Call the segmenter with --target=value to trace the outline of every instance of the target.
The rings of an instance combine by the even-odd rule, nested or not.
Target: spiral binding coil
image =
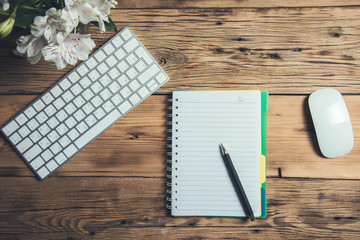
[[[169,203],[165,206],[170,210],[177,209],[177,205],[175,203],[177,200],[176,195],[178,191],[174,188],[178,185],[176,181],[177,177],[176,171],[179,169],[176,165],[178,161],[175,156],[179,155],[177,152],[173,152],[173,148],[179,146],[173,143],[174,140],[178,140],[178,136],[173,135],[178,132],[178,129],[172,129],[173,124],[178,124],[178,122],[174,121],[174,118],[178,117],[177,113],[173,114],[173,111],[178,110],[178,106],[175,104],[179,99],[171,99],[167,99],[168,104],[169,103],[168,110],[170,113],[166,114],[169,119],[172,119],[167,122],[168,129],[167,131],[169,135],[167,137],[167,148],[168,150],[166,154],[168,157],[166,161],[168,165],[166,169],[168,173],[167,172],[167,176],[168,180],[166,184],[167,189],[166,192],[167,193],[166,200]]]

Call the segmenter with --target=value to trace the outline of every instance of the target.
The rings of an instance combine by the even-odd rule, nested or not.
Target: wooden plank
[[[197,9],[153,9],[130,10],[117,9],[112,12],[112,16],[118,28],[129,25],[164,68],[170,77],[170,81],[157,91],[161,93],[168,93],[175,89],[259,89],[281,94],[307,94],[320,87],[330,86],[335,87],[345,93],[359,94],[360,88],[358,81],[360,75],[359,70],[360,49],[358,42],[360,31],[357,26],[360,18],[360,7],[324,8],[296,8],[255,9],[251,8]],[[15,37],[7,39],[0,47],[0,70],[2,74],[0,82],[0,94],[19,93],[41,93],[57,81],[73,67],[69,66],[60,72],[48,63],[43,61],[36,65],[30,65],[23,59],[10,57],[15,46]],[[97,29],[92,28],[91,33],[98,47],[115,33],[99,34]]]
[[[85,148],[56,172],[52,177],[77,176],[125,176],[164,177],[166,173],[166,167],[167,105],[168,96],[153,95],[146,100],[111,128]],[[360,96],[356,95],[345,96],[351,117],[355,136],[355,145],[351,153],[343,157],[332,159],[325,158],[320,155],[312,123],[307,106],[307,96],[277,96],[271,95],[269,102],[268,125],[268,155],[267,176],[329,178],[359,179],[360,166],[358,162],[360,157],[360,136],[356,133],[360,132]],[[5,140],[0,138],[0,176],[34,176],[25,164]],[[0,124],[3,124],[34,99],[36,96],[0,96]]]
[[[0,222],[1,230],[0,239],[88,239],[117,239],[120,235],[122,239],[157,239],[206,238],[212,239],[231,238],[254,238],[279,239],[279,236],[286,239],[343,238],[349,239],[358,237],[360,224],[358,220],[360,191],[353,191],[360,188],[360,181],[350,180],[280,179],[268,179],[267,185],[268,209],[268,217],[264,219],[258,219],[254,222],[245,219],[210,217],[171,217],[165,207],[165,178],[94,178],[82,177],[76,178],[68,177],[66,178],[50,178],[41,183],[32,178],[3,178],[0,187],[1,194],[0,209]]]
[[[282,7],[308,7],[331,6],[355,6],[359,5],[359,2],[355,0],[347,1],[342,0],[342,1],[329,0],[325,1],[314,1],[306,0],[302,1],[294,0],[285,1],[277,0],[247,0],[243,1],[229,0],[217,1],[219,0],[208,0],[186,1],[169,0],[165,1],[157,0],[153,0],[149,1],[145,0],[136,0],[132,1],[119,1],[118,8],[134,9],[138,8],[142,9],[147,8],[147,9],[164,8],[176,9],[191,8],[202,8],[205,6],[209,8],[232,8],[236,7],[255,8]]]

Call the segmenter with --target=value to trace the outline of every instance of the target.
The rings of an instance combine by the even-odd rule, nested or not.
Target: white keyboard
[[[126,27],[101,47],[86,60],[80,64],[58,82],[2,127],[1,131],[41,181],[47,177],[98,136],[155,91],[169,79],[167,75],[130,29]]]

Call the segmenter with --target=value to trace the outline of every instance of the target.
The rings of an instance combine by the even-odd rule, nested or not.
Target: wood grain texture
[[[167,100],[170,96],[155,95],[148,98],[140,105],[94,141],[58,170],[52,177],[79,176],[128,176],[151,177],[164,177],[166,173],[166,156],[167,116]],[[270,96],[268,118],[268,156],[267,175],[273,177],[280,176],[285,177],[360,179],[360,166],[359,162],[360,154],[360,136],[356,133],[360,132],[360,114],[358,110],[360,106],[360,96],[356,95],[345,96],[352,120],[355,137],[355,145],[351,153],[343,157],[332,159],[325,158],[320,154],[310,114],[307,105],[307,96]],[[33,176],[31,171],[3,138],[0,138],[0,176]],[[36,96],[0,96],[0,123],[1,125],[33,100]]]
[[[130,1],[118,0],[117,8],[136,9],[138,8],[143,9],[155,9],[159,8],[161,9],[168,8],[172,9],[193,8],[233,8],[237,7],[246,8],[262,8],[285,7],[312,7],[327,6],[325,7],[334,6],[342,7],[347,6],[358,6],[359,2],[355,0],[347,1],[342,0],[342,1],[331,0],[325,1],[318,1],[302,0],[304,1],[292,0],[285,1],[277,0],[240,0],[225,0],[221,1],[215,0],[199,0],[195,1],[187,0],[169,0],[165,1],[161,0],[150,0],[152,1],[136,0]]]
[[[45,181],[40,182],[4,139],[0,137],[0,239],[64,239],[68,240],[91,239],[111,240],[120,239],[359,239],[360,193],[360,135],[360,67],[360,4],[354,0],[301,1],[259,0],[197,0],[145,0],[119,1],[117,8],[111,11],[111,16],[119,30],[126,26],[130,27],[170,76],[169,82],[94,141]],[[267,174],[268,217],[251,222],[245,219],[210,217],[171,217],[166,209],[166,170],[167,102],[172,90],[235,90],[257,89],[270,92],[268,119]],[[0,41],[0,126],[7,121],[72,69],[72,65],[61,71],[44,61],[32,66],[26,60],[13,55],[16,38],[30,32],[17,29],[9,37]],[[320,155],[306,99],[310,93],[323,87],[335,87],[343,93],[349,109],[355,135],[355,146],[349,155],[335,159],[326,159]],[[105,43],[114,33],[100,34],[96,28],[91,28],[90,32],[98,47]]]
[[[1,186],[0,217],[1,232],[15,239],[181,239],[197,239],[202,238],[211,239],[234,238],[247,239],[312,239],[316,238],[333,239],[356,239],[359,234],[360,223],[358,219],[360,212],[358,201],[360,192],[353,189],[360,189],[360,182],[352,180],[319,180],[315,181],[308,179],[284,179],[274,178],[268,179],[268,217],[251,222],[242,218],[171,217],[165,207],[165,178],[131,178],[123,177],[117,178],[111,177],[107,178],[79,177],[75,179],[71,178],[50,178],[40,184],[35,178],[2,178]],[[9,208],[8,200],[12,202]]]
[[[272,8],[268,9],[256,8],[172,9],[135,9],[131,10],[117,9],[111,12],[118,29],[130,26],[170,76],[170,81],[160,89],[157,93],[169,93],[175,89],[255,89],[266,90],[273,94],[307,94],[320,87],[333,86],[343,93],[357,93],[360,89],[359,81],[360,75],[359,70],[360,56],[358,19],[360,18],[360,7],[325,7],[321,8]],[[2,74],[0,82],[0,94],[33,93],[41,93],[74,67],[69,66],[64,70],[58,71],[46,62],[33,66],[27,63],[25,59],[12,57],[11,50],[15,48],[14,41],[17,34],[7,40],[0,47],[0,70]],[[91,29],[92,35],[98,47],[113,35],[113,33],[99,34],[97,29]]]

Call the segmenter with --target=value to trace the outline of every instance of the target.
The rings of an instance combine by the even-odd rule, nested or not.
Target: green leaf
[[[30,7],[25,7],[19,6],[19,7],[16,13],[15,24],[15,26],[21,27],[25,28],[31,26],[29,25],[33,24],[34,18],[37,16],[44,16],[46,11],[45,9],[34,8]]]
[[[106,31],[110,31],[117,32],[117,29],[115,24],[111,18],[109,16],[108,18],[109,22],[103,22],[105,23],[105,27]],[[95,22],[90,22],[94,25],[98,27],[99,27],[99,23],[94,21]]]

